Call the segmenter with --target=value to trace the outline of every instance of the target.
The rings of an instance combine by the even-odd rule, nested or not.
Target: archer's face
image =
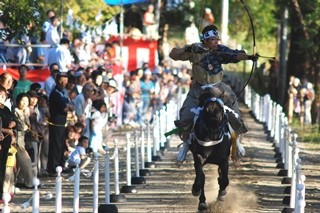
[[[205,39],[204,41],[206,45],[210,50],[214,50],[218,48],[217,47],[220,41],[220,39],[214,38],[207,38],[209,39]]]

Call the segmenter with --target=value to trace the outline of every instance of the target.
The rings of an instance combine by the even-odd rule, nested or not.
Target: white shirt
[[[52,25],[50,25],[50,26],[46,33],[46,39],[45,39],[47,44],[52,45],[58,45],[60,42],[60,37],[59,33],[57,29],[57,27],[55,27]]]
[[[47,64],[49,65],[53,63],[57,63],[61,72],[66,72],[68,71],[68,67],[71,65],[72,61],[72,57],[69,50],[66,46],[67,45],[58,45],[58,47],[54,48],[50,48],[47,57]]]
[[[190,44],[200,42],[199,33],[199,32],[196,26],[192,25],[191,26],[186,28],[185,33],[186,44]]]
[[[49,97],[51,92],[54,88],[56,84],[55,85],[55,81],[52,76],[49,76],[45,81],[44,87],[47,97]]]

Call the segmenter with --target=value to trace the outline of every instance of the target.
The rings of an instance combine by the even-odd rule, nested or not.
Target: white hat
[[[206,14],[211,13],[211,9],[209,8],[205,8],[205,13],[208,13]]]
[[[102,82],[105,83],[109,83],[109,79],[108,76],[104,75],[102,77]]]
[[[115,88],[117,92],[117,81],[116,83],[115,79],[111,78],[110,77],[108,86]]]
[[[152,75],[152,73],[150,69],[146,69],[144,72],[145,75]]]

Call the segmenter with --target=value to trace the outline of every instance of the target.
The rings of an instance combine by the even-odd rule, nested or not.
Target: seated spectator
[[[75,149],[70,155],[70,156],[68,160],[69,167],[72,168],[76,167],[76,160],[79,160],[80,162],[79,167],[81,170],[85,169],[90,162],[91,161],[90,157],[87,156],[86,151],[89,145],[89,141],[87,137],[85,136],[81,136],[79,139],[78,144]]]

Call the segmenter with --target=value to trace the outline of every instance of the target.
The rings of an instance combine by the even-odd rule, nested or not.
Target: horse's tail
[[[237,152],[236,154],[237,150],[237,144],[236,140],[237,140],[235,132],[232,130],[230,131],[231,135],[232,146],[231,151],[231,157],[234,162],[237,157]]]
[[[231,135],[231,140],[232,144],[231,149],[231,157],[233,161],[234,162],[238,162],[245,154],[245,150],[243,146],[240,143],[239,139],[237,137],[235,132],[232,128],[230,124],[228,124],[230,133]]]

